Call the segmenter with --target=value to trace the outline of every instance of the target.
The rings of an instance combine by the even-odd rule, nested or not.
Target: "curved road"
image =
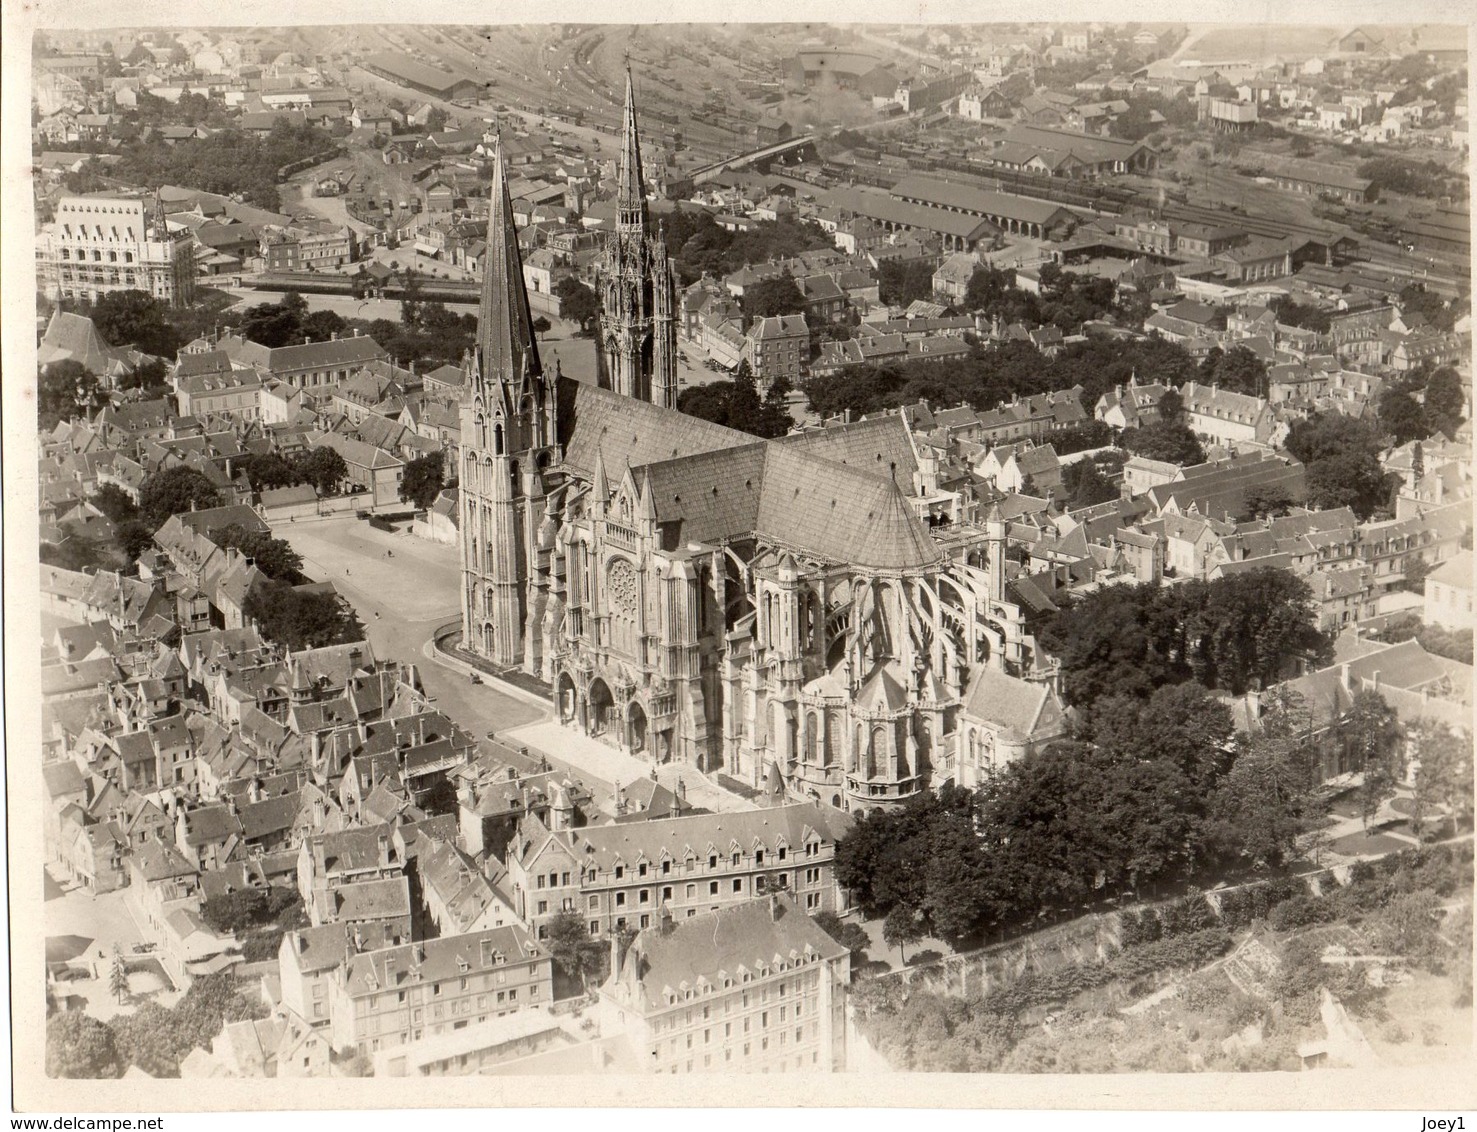
[[[304,559],[304,572],[314,579],[332,581],[356,609],[377,656],[418,665],[424,687],[440,710],[478,737],[548,719],[552,711],[486,684],[472,685],[464,669],[428,657],[426,647],[437,628],[460,617],[459,578],[456,547],[436,544],[405,534],[389,534],[351,517],[275,524],[273,535],[287,540]]]

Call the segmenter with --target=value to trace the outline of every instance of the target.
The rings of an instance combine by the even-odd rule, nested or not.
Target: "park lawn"
[[[1411,842],[1376,831],[1366,832],[1360,831],[1332,841],[1328,847],[1333,852],[1350,856],[1379,855],[1397,852],[1414,847]]]

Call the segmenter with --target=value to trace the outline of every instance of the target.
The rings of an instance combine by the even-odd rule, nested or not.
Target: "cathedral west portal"
[[[938,494],[938,467],[899,415],[763,441],[676,411],[676,271],[648,218],[632,87],[628,77],[616,223],[599,266],[598,384],[583,384],[544,370],[532,326],[503,161],[496,159],[479,327],[462,413],[459,514],[464,642],[473,652],[546,681],[561,720],[655,762],[674,761],[855,810],[895,804],[958,770],[955,750],[971,675],[988,663],[1002,667],[1024,648],[1004,591],[1005,523],[995,514],[979,525],[956,522],[949,542],[935,539],[916,502]]]

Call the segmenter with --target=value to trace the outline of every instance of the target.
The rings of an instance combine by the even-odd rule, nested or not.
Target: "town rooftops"
[[[527,933],[518,927],[508,926],[466,934],[449,936],[354,955],[348,959],[346,985],[349,994],[354,997],[371,995],[412,982],[431,983],[509,964],[520,964],[540,959],[543,953]]]
[[[813,962],[843,958],[848,952],[805,914],[794,897],[786,895],[750,901],[643,931],[637,936],[623,962],[631,965],[634,987],[644,993],[646,1009],[659,1009],[683,1002],[688,992],[696,992],[705,984],[717,990],[727,979],[736,983],[744,974],[759,975],[782,967],[804,969]]]
[[[797,803],[763,810],[691,815],[631,824],[586,827],[550,835],[538,819],[526,819],[520,826],[517,842],[521,856],[537,847],[532,843],[547,835],[561,840],[584,866],[609,873],[618,864],[633,866],[644,860],[655,864],[664,858],[682,861],[689,852],[696,857],[707,857],[711,847],[725,854],[735,847],[747,853],[757,846],[772,848],[782,844],[794,850],[811,840],[832,845],[851,824],[846,814],[814,803]]]

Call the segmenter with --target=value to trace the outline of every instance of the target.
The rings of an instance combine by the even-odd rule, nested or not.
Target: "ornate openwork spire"
[[[644,227],[647,219],[647,207],[637,126],[632,75],[627,66],[622,148],[617,197],[618,223],[623,228]]]

